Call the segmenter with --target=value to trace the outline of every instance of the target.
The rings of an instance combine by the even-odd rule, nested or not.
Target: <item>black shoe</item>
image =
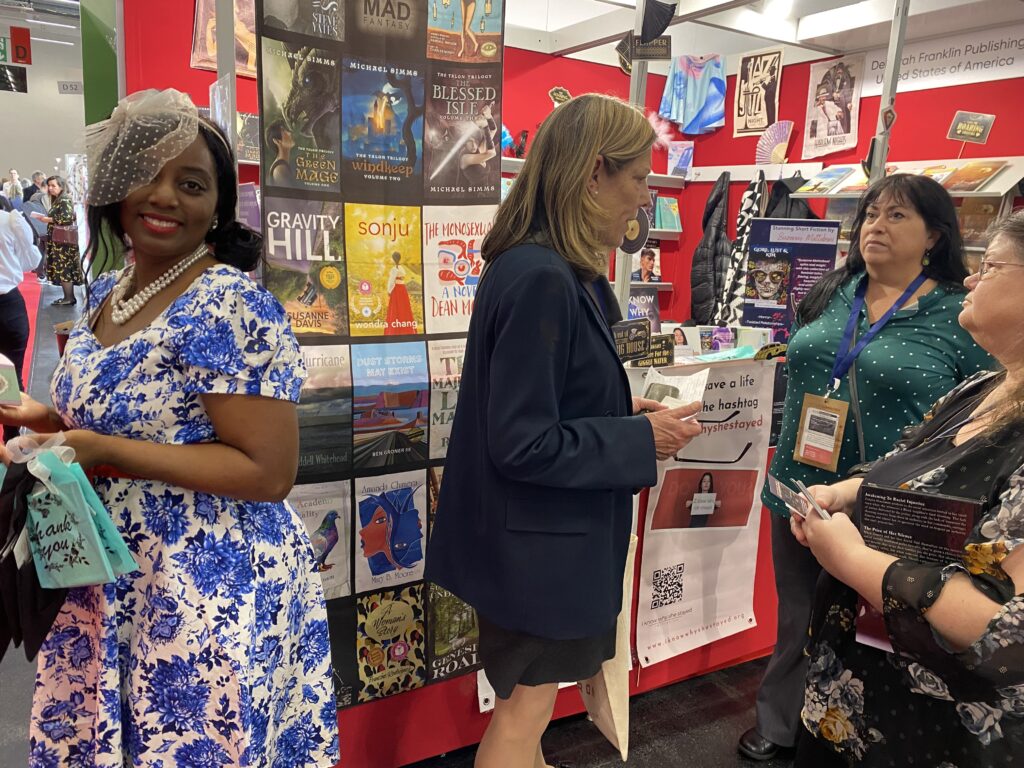
[[[77,304],[77,299],[66,299],[62,298],[57,300],[56,300],[51,303],[52,306],[72,306]]]
[[[737,747],[740,754],[750,759],[758,761],[766,761],[775,757],[780,750],[780,746],[766,739],[755,728],[751,728],[740,736]]]

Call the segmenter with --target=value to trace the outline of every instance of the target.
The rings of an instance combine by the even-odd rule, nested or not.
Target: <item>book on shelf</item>
[[[693,162],[694,141],[671,141],[668,148],[667,167],[668,175],[682,177],[686,177]]]
[[[964,198],[957,210],[964,245],[971,247],[984,247],[987,243],[986,233],[988,229],[996,219],[1001,206],[1001,198],[996,197],[992,198]]]
[[[647,214],[649,222],[651,228],[656,228],[656,209],[658,196],[658,192],[654,189],[649,190],[650,202],[646,205],[642,206],[642,210]]]
[[[659,196],[656,201],[656,228],[671,231],[682,231],[678,200],[674,197],[666,195],[664,196]]]
[[[796,193],[807,194],[825,194],[829,192],[854,171],[854,166],[833,166],[824,169],[798,189]]]
[[[638,253],[632,255],[632,263],[631,282],[658,283],[662,282],[661,253],[660,241],[655,239],[649,239]]]
[[[943,181],[943,185],[950,193],[965,192],[974,192],[979,190],[1007,165],[1007,160],[992,160],[990,161],[971,161],[959,167]]]
[[[851,198],[832,198],[828,201],[825,218],[827,219],[840,221],[840,225],[839,240],[849,240],[852,233],[853,222],[858,208],[859,201]]]

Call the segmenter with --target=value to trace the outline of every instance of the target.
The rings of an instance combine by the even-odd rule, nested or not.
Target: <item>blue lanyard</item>
[[[895,302],[871,327],[851,350],[850,347],[861,311],[864,306],[869,277],[865,275],[857,287],[850,313],[836,357],[831,376],[832,382],[828,392],[833,393],[838,390],[840,381],[850,369],[857,357],[897,312],[905,305],[926,280],[927,276],[922,272],[910,284]]]

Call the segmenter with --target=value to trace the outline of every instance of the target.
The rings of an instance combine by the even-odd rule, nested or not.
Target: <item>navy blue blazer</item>
[[[611,630],[621,607],[623,571],[631,528],[633,490],[657,483],[656,457],[652,429],[646,417],[633,415],[628,382],[603,314],[567,262],[552,249],[530,244],[509,249],[490,264],[476,294],[459,393],[436,516],[426,557],[426,578],[461,597],[492,623],[505,628],[553,639],[587,638]]]

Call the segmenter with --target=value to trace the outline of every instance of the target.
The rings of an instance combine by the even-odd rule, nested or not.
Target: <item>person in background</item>
[[[857,468],[850,478],[831,485],[811,486],[810,493],[833,517],[825,521],[812,512],[805,522],[793,514],[790,522],[795,540],[808,547],[828,574],[818,583],[802,717],[806,732],[797,745],[797,768],[827,768],[856,765],[871,768],[916,765],[992,768],[1020,764],[1024,749],[1024,545],[1024,318],[1024,211],[995,224],[979,272],[968,277],[958,323],[995,358],[1001,369],[972,376],[939,400],[921,424],[906,431],[894,450],[874,463]],[[956,497],[981,504],[957,555],[918,561],[869,548],[860,532],[861,508],[857,493],[863,484]],[[894,654],[857,642],[858,595],[884,615],[886,632]],[[934,527],[947,534],[959,525],[938,520]],[[899,532],[899,521],[877,523]]]
[[[769,472],[786,484],[797,478],[809,486],[837,482],[856,464],[877,459],[887,451],[906,426],[919,422],[931,403],[962,380],[991,365],[991,359],[956,322],[964,292],[963,248],[953,201],[940,184],[924,176],[896,174],[875,183],[862,195],[854,221],[847,264],[821,278],[799,305],[787,355],[788,380],[781,433]],[[756,725],[740,736],[739,752],[752,759],[770,760],[781,747],[792,747],[800,730],[800,712],[807,667],[804,646],[820,565],[808,550],[798,545],[789,531],[788,508],[765,488],[761,498],[772,514],[772,543],[778,604],[778,631],[776,644],[756,699]],[[846,404],[841,444],[833,447],[834,470],[796,460],[797,436],[806,421],[805,399],[827,395],[831,404]]]
[[[29,202],[34,195],[45,192],[46,186],[46,175],[41,171],[37,171],[32,174],[31,183],[24,187],[23,192],[23,198],[24,202]]]
[[[327,768],[339,762],[337,723],[324,595],[305,524],[284,501],[294,482],[298,460],[297,401],[306,372],[285,311],[272,295],[246,275],[262,257],[261,237],[236,221],[237,181],[235,160],[220,129],[201,119],[188,97],[176,91],[144,91],[121,101],[110,119],[89,127],[87,141],[90,169],[90,231],[107,226],[125,249],[130,241],[136,261],[128,269],[104,272],[90,287],[87,310],[72,330],[51,386],[52,409],[23,395],[23,405],[0,407],[0,422],[40,432],[40,441],[61,430],[128,544],[139,567],[112,584],[72,589],[40,652],[30,728],[30,751],[33,765],[297,766]]]
[[[542,768],[545,764],[539,741],[550,719],[559,682],[588,679],[615,653],[616,621],[622,605],[623,572],[630,537],[633,491],[657,483],[657,460],[671,457],[702,430],[693,418],[701,403],[670,410],[655,401],[633,398],[608,326],[622,318],[607,278],[608,254],[621,243],[638,208],[649,198],[647,186],[654,132],[642,112],[614,98],[589,93],[560,105],[540,126],[524,167],[481,247],[486,267],[476,295],[451,440],[426,565],[426,577],[473,605],[480,617],[479,657],[497,695],[494,713],[476,755],[476,768]]]
[[[81,285],[85,282],[78,242],[60,242],[53,236],[56,228],[64,229],[76,226],[76,216],[71,196],[67,193],[64,179],[57,175],[49,177],[46,181],[51,204],[49,212],[45,215],[35,214],[34,218],[47,224],[46,241],[47,239],[46,278],[52,284],[61,286],[63,290],[63,297],[51,303],[55,306],[69,306],[77,303],[74,293],[74,286]]]
[[[9,177],[3,180],[2,187],[4,196],[8,198],[12,205],[19,203],[23,200],[23,189],[18,171],[13,168],[9,170]]]
[[[23,365],[29,333],[29,319],[25,303],[19,289],[25,273],[35,268],[39,260],[39,255],[33,243],[32,231],[27,221],[5,200],[0,200],[0,353],[13,363],[20,388],[24,389]],[[3,430],[4,443],[18,435],[17,427],[5,426]]]

